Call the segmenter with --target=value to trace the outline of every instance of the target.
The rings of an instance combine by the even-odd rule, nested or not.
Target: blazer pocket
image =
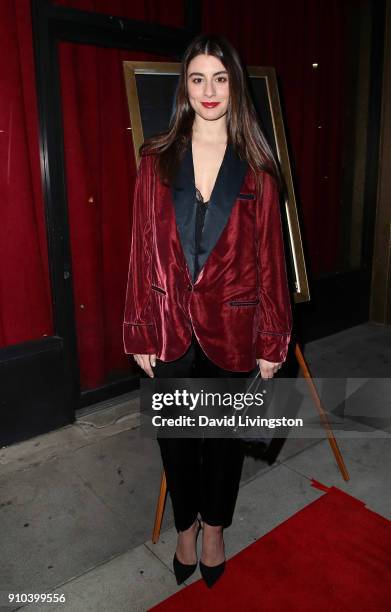
[[[251,193],[240,193],[239,192],[238,199],[249,200],[254,200],[255,198],[255,194]]]
[[[234,307],[241,306],[253,306],[258,304],[259,303],[259,299],[256,299],[252,300],[233,300],[229,301],[229,305]]]
[[[151,287],[154,291],[158,292],[164,295],[168,294],[167,293],[164,289],[161,288],[156,285],[152,284]]]

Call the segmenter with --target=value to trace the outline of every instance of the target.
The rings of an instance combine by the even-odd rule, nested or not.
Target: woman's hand
[[[270,362],[261,358],[256,360],[259,367],[262,379],[266,379],[273,378],[274,374],[281,368],[283,362]]]
[[[155,377],[152,370],[152,366],[156,366],[156,354],[134,354],[133,356],[136,362],[146,373],[149,377]]]

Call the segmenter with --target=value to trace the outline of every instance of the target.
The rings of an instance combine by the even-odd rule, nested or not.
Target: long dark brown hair
[[[212,55],[221,61],[228,73],[229,91],[229,100],[227,114],[227,138],[240,158],[247,161],[255,174],[257,190],[262,190],[260,171],[267,172],[274,177],[281,194],[284,189],[284,183],[278,163],[261,129],[249,91],[247,81],[247,74],[235,49],[224,36],[211,33],[198,35],[190,44],[184,53],[181,66],[181,71],[176,92],[175,109],[167,131],[147,139],[140,147],[140,155],[156,154],[157,171],[163,183],[170,185],[175,176],[179,164],[191,136],[195,113],[189,101],[187,85],[188,66],[193,58],[200,54]]]

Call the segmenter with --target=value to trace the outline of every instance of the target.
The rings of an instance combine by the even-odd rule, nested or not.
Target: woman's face
[[[229,92],[228,73],[221,61],[213,55],[200,54],[192,59],[188,66],[187,75],[187,82],[189,101],[192,107],[196,113],[206,120],[217,120],[227,112],[229,99]]]

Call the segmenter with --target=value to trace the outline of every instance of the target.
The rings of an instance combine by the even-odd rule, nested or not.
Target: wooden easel
[[[325,411],[323,407],[318,393],[315,386],[309,369],[302,352],[298,343],[296,343],[294,352],[302,372],[307,381],[314,402],[326,431],[331,448],[343,478],[346,482],[350,478],[341,453]],[[152,537],[152,543],[157,543],[160,533],[164,507],[167,491],[167,485],[165,472],[163,468],[162,472],[159,495],[157,505],[154,525]]]

